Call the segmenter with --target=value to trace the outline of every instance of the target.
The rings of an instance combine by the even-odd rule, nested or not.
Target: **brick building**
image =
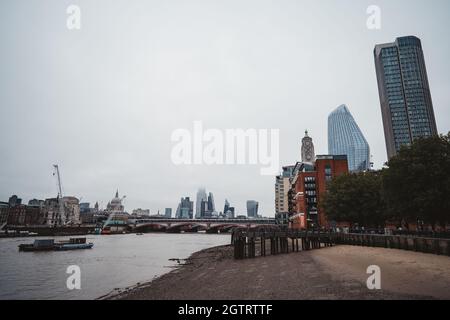
[[[298,229],[317,228],[321,227],[328,228],[329,224],[325,212],[320,208],[319,204],[321,196],[326,192],[327,183],[335,177],[339,175],[348,173],[348,167],[347,156],[343,155],[319,155],[313,165],[300,162],[295,166],[293,178],[291,180],[291,189],[289,193],[290,209],[290,227],[294,229]]]

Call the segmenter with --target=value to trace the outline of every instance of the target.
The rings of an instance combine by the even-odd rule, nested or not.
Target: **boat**
[[[19,247],[19,251],[29,252],[34,251],[53,251],[55,246],[54,240],[52,239],[39,239],[35,240],[33,244],[20,244]]]
[[[55,245],[55,250],[58,251],[76,250],[85,249],[90,249],[92,248],[94,244],[92,243],[86,243],[86,238],[72,238],[67,242],[60,242]]]
[[[86,238],[72,238],[68,241],[55,242],[53,239],[36,239],[33,244],[19,244],[19,251],[29,252],[36,251],[64,251],[69,250],[90,249],[93,247],[94,243],[86,243]]]

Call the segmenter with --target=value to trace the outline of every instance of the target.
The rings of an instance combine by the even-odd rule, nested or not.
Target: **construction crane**
[[[63,197],[61,179],[60,173],[58,165],[53,165],[54,169],[54,171],[53,175],[56,176],[57,180],[58,195],[58,199],[59,209],[58,216],[57,220],[59,225],[63,225],[67,222],[65,221],[64,206]]]

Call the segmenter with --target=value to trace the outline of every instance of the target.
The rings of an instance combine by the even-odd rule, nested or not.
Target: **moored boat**
[[[35,240],[33,244],[20,244],[19,247],[19,251],[29,252],[34,251],[50,251],[54,250],[54,248],[55,244],[53,239],[39,239]]]
[[[93,243],[86,243],[86,238],[72,238],[67,242],[61,242],[56,244],[55,246],[55,250],[59,251],[72,250],[86,249],[90,249],[93,247]]]
[[[36,251],[64,251],[69,250],[90,249],[93,247],[94,243],[86,243],[86,238],[72,238],[68,241],[63,241],[55,243],[53,239],[36,239],[33,244],[19,244],[19,251],[29,252]]]

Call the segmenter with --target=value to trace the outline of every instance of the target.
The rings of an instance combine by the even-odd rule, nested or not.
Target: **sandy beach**
[[[119,293],[113,293],[105,298],[112,299],[152,299],[165,300],[180,299],[247,300],[252,299],[259,300],[282,299],[296,300],[319,299],[450,299],[450,257],[440,256],[393,249],[344,246],[340,246],[274,256],[259,257],[255,259],[237,260],[232,259],[232,246],[222,246],[204,250],[193,254],[182,266],[148,283],[126,289]],[[366,270],[369,265],[378,265],[381,269],[381,290],[369,290],[366,285],[367,277]]]

